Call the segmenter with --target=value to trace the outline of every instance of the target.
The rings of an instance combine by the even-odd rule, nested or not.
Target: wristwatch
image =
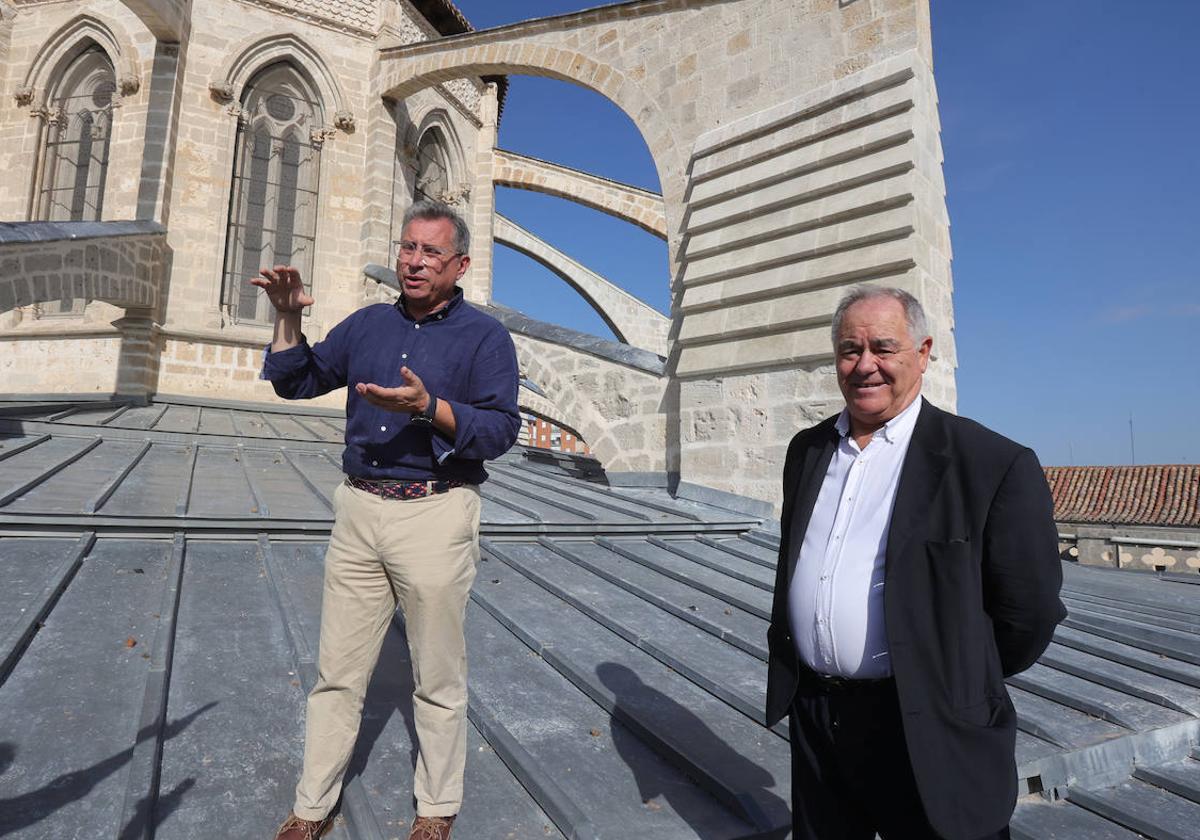
[[[422,425],[431,426],[434,421],[438,401],[436,396],[430,394],[428,405],[424,411],[413,413],[410,418],[410,422]]]

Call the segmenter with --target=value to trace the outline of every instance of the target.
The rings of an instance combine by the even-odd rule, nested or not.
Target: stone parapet
[[[168,253],[165,229],[155,222],[0,223],[0,313],[26,306],[71,298],[104,301],[117,306],[156,309],[159,303],[163,271]]]
[[[512,332],[521,371],[545,390],[560,413],[554,420],[577,431],[588,444],[593,455],[608,469],[619,471],[663,471],[666,466],[666,416],[663,410],[667,382],[666,378],[525,334]]]
[[[1200,529],[1103,525],[1058,521],[1060,549],[1065,557],[1086,565],[1154,572],[1161,571],[1192,573],[1200,572]]]

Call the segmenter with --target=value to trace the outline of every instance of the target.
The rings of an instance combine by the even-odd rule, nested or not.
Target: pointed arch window
[[[113,103],[116,90],[115,72],[110,58],[99,46],[93,45],[84,50],[67,66],[49,99],[41,184],[38,196],[37,219],[48,221],[99,221],[102,215],[104,188],[108,165]]]
[[[418,144],[417,155],[417,167],[414,190],[414,200],[429,199],[446,202],[450,197],[450,174],[444,140],[436,127],[430,127],[422,136]]]
[[[112,61],[102,48],[92,43],[68,63],[52,87],[47,101],[46,121],[40,158],[40,177],[33,216],[35,221],[99,221],[102,217],[104,192],[108,166],[116,82]],[[64,293],[62,300],[41,302],[34,307],[35,316],[82,316],[87,300]]]
[[[313,132],[324,125],[321,102],[305,77],[289,62],[279,62],[259,72],[247,85],[241,104],[228,226],[222,301],[235,321],[267,323],[273,318],[266,295],[246,281],[263,267],[284,264],[299,268],[307,290],[311,289],[316,228],[321,144]]]

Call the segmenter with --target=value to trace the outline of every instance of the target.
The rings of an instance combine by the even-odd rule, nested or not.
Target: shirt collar
[[[464,299],[464,294],[461,287],[456,286],[454,296],[441,308],[421,319],[421,323],[428,321],[439,321],[449,317],[453,311],[459,307]],[[394,304],[397,311],[408,320],[415,320],[409,313],[405,304],[403,292]]]
[[[910,436],[914,428],[923,400],[919,393],[911,404],[873,433],[873,438],[881,437],[889,443],[901,442]],[[843,409],[835,424],[835,428],[839,435],[844,438],[849,434],[850,426],[850,420],[848,409]]]

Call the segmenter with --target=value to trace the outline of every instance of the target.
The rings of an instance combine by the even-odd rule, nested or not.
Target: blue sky
[[[1129,464],[1131,413],[1137,463],[1195,463],[1200,461],[1200,93],[1200,4],[1189,0],[1074,0],[991,3],[932,0],[934,46],[954,258],[959,411],[1035,448],[1045,464]],[[500,146],[656,190],[657,175],[645,144],[627,116],[601,96],[566,83],[513,75],[500,130]],[[666,247],[660,240],[630,225],[560,199],[500,188],[498,210],[664,312],[668,306]],[[611,337],[599,318],[562,281],[530,260],[497,245],[494,294],[497,300],[539,318]],[[477,29],[595,6],[567,0],[455,0]]]

